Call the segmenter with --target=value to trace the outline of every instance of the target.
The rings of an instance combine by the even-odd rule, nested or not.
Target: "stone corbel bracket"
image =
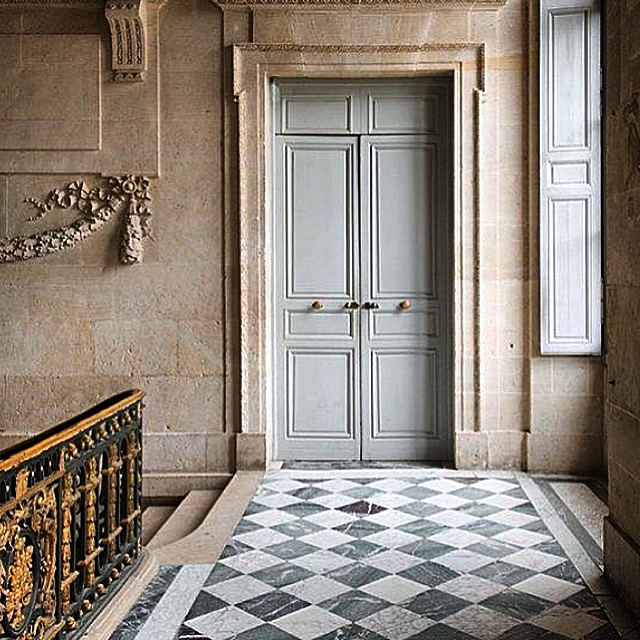
[[[143,81],[147,63],[146,42],[146,11],[145,0],[106,0],[105,15],[109,25],[111,34],[111,63],[114,82],[130,83]]]
[[[44,256],[71,248],[89,237],[117,215],[122,216],[119,252],[120,263],[129,265],[141,262],[143,258],[143,238],[151,237],[150,226],[151,211],[150,207],[149,180],[143,176],[127,175],[120,177],[106,178],[107,185],[88,189],[83,181],[75,181],[63,188],[51,190],[44,200],[29,197],[25,201],[37,208],[37,213],[28,220],[33,222],[42,218],[53,209],[75,209],[82,214],[70,224],[31,235],[0,239],[0,263],[23,261]]]

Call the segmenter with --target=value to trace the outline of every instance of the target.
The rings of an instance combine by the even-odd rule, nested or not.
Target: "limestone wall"
[[[10,237],[68,223],[78,212],[53,211],[36,223],[25,222],[34,211],[22,201],[29,197],[44,198],[49,191],[81,178],[89,188],[103,184],[106,177],[134,173],[149,176],[154,240],[146,239],[143,263],[127,267],[118,263],[119,221],[113,220],[75,248],[36,260],[0,265],[1,376],[0,441],[3,445],[40,430],[119,390],[139,385],[148,391],[145,430],[145,492],[164,495],[221,483],[238,465],[249,466],[264,460],[269,447],[267,428],[238,439],[242,410],[269,399],[253,392],[240,399],[240,361],[251,356],[242,340],[241,310],[252,308],[240,299],[240,236],[238,216],[237,114],[232,89],[231,45],[251,42],[326,45],[444,45],[468,43],[483,52],[484,92],[481,96],[479,203],[464,200],[460,222],[470,266],[456,284],[464,315],[466,341],[456,376],[456,459],[459,466],[486,466],[589,473],[601,468],[602,437],[599,360],[586,358],[540,357],[538,348],[536,82],[537,23],[524,0],[446,5],[428,2],[403,9],[400,2],[354,8],[338,3],[319,9],[265,2],[258,10],[239,2],[214,4],[208,0],[168,0],[164,4],[147,1],[147,71],[143,83],[113,83],[110,36],[102,2],[40,3],[37,8],[0,1],[0,56],[4,69],[0,82],[0,229]],[[625,288],[609,304],[626,304]],[[462,169],[471,175],[472,157],[465,156]],[[266,362],[255,361],[256,370],[267,376]]]
[[[608,575],[640,615],[640,329],[640,262],[638,256],[640,241],[640,42],[637,37],[640,26],[640,3],[636,0],[607,3],[606,130],[606,250],[607,330],[608,350],[606,378],[605,425],[608,444],[609,496],[610,516],[605,525],[605,565]]]

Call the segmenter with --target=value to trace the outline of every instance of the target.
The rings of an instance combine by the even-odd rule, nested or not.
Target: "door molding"
[[[245,439],[257,438],[268,459],[270,451],[272,403],[271,338],[272,294],[271,271],[271,159],[272,117],[269,85],[271,78],[413,79],[432,74],[452,74],[454,101],[453,127],[453,259],[452,354],[454,390],[451,411],[456,460],[460,433],[479,431],[479,277],[479,237],[482,171],[493,164],[482,159],[481,134],[495,138],[495,121],[488,131],[482,117],[482,106],[485,93],[485,49],[482,43],[436,43],[417,45],[345,45],[243,44],[233,46],[233,91],[238,104],[238,200],[240,275],[240,438]]]

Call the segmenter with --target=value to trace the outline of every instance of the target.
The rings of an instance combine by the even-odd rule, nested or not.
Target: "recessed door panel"
[[[294,438],[353,439],[355,430],[354,419],[354,351],[314,351],[293,349],[288,352],[287,362],[288,436]]]
[[[287,293],[289,297],[328,296],[349,297],[353,291],[352,244],[354,215],[352,191],[353,187],[353,143],[339,140],[325,139],[317,141],[305,139],[287,142],[284,147],[286,236],[286,259],[288,282]]]
[[[420,439],[435,435],[437,418],[437,356],[435,351],[397,350],[388,349],[384,351],[371,350],[372,367],[371,392],[372,420],[371,429],[373,438],[379,439],[410,440],[408,446],[413,450],[415,437]],[[416,393],[416,389],[421,389],[422,393]]]
[[[369,142],[369,189],[370,193],[369,210],[372,294],[374,298],[406,294],[432,298],[437,296],[436,284],[437,268],[434,249],[435,237],[435,213],[438,194],[436,174],[436,146],[420,136],[404,136],[400,137],[378,137]]]

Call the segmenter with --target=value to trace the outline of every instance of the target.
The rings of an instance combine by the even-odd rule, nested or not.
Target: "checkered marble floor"
[[[568,639],[602,640],[619,637],[558,542],[554,539],[527,496],[518,477],[490,478],[413,474],[386,476],[384,471],[372,470],[369,475],[351,476],[337,472],[320,478],[281,472],[268,473],[216,565],[211,570],[174,640],[419,640],[553,640]]]

